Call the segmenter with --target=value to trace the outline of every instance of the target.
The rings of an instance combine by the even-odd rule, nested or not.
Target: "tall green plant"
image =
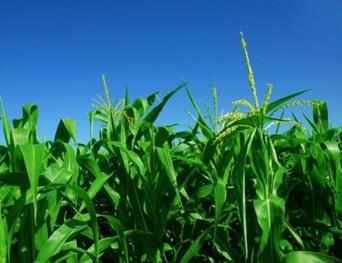
[[[94,110],[89,113],[90,127],[90,141],[84,145],[78,141],[76,120],[63,118],[58,124],[53,141],[40,142],[37,131],[38,109],[36,105],[24,106],[22,117],[10,123],[1,100],[1,118],[6,145],[0,147],[0,262],[156,262],[340,262],[342,238],[341,218],[342,212],[341,127],[333,128],[329,125],[327,104],[321,101],[292,100],[307,91],[299,92],[271,102],[272,85],[268,84],[265,97],[262,102],[258,97],[246,41],[241,33],[241,43],[253,100],[249,102],[245,99],[234,102],[232,111],[218,117],[218,97],[215,81],[212,86],[213,109],[207,108],[207,115],[203,114],[185,82],[167,94],[157,103],[157,92],[144,98],[130,99],[127,91],[124,99],[112,101],[106,81],[102,76],[105,98],[99,96],[94,102]],[[197,122],[187,130],[176,130],[171,126],[158,126],[156,121],[166,104],[183,88],[186,92],[197,116],[191,115]],[[310,128],[305,130],[294,114],[290,119],[285,117],[288,108],[294,105],[311,105],[314,117],[304,116]],[[291,124],[290,128],[281,132],[277,128],[281,124]],[[101,124],[98,136],[94,134],[95,120]],[[240,110],[240,106],[247,106],[247,111]],[[275,132],[268,128],[276,126]]]

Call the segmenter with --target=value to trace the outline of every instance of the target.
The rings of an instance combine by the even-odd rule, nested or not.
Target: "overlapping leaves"
[[[103,76],[106,98],[95,100],[95,109],[90,113],[91,137],[88,144],[78,143],[76,121],[72,119],[61,119],[53,141],[39,142],[37,133],[38,109],[36,105],[24,106],[22,118],[9,122],[3,104],[1,117],[6,146],[0,146],[0,262],[265,262],[340,262],[342,238],[341,220],[342,210],[342,186],[341,149],[342,129],[329,127],[327,105],[320,101],[308,102],[291,100],[303,93],[301,91],[270,103],[271,88],[269,84],[264,101],[260,107],[245,40],[241,38],[254,103],[242,100],[233,105],[246,105],[250,111],[242,112],[236,107],[228,115],[217,116],[217,85],[213,85],[214,114],[205,117],[185,83],[170,92],[157,104],[157,92],[145,98],[138,98],[131,103],[127,92],[125,99],[112,104],[106,82]],[[185,89],[197,115],[194,127],[179,131],[170,126],[157,126],[155,122],[166,104],[181,89]],[[291,119],[284,118],[283,113],[287,107],[300,103],[313,106],[313,119],[304,116],[311,130],[306,132],[295,116]],[[282,133],[271,133],[268,127],[289,122],[293,127]],[[102,124],[98,137],[94,136],[95,120]]]

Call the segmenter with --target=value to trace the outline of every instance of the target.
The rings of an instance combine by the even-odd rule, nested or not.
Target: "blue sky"
[[[155,91],[169,91],[181,83],[181,78],[187,79],[196,101],[210,103],[211,83],[215,78],[218,87],[220,112],[231,110],[230,102],[240,98],[251,98],[238,33],[243,30],[246,38],[260,96],[264,95],[267,83],[274,84],[273,99],[308,88],[313,89],[303,98],[312,99],[319,98],[328,102],[331,122],[334,126],[341,126],[342,30],[342,0],[308,0],[212,1],[187,0],[159,1],[155,0],[123,1],[100,0],[96,1],[17,1],[0,1],[0,92],[10,119],[21,115],[21,105],[34,102],[40,107],[39,136],[52,139],[60,118],[69,117],[77,119],[80,140],[84,142],[88,140],[88,123],[86,114],[91,108],[91,99],[102,93],[101,74],[105,74],[112,97],[123,96],[127,86],[132,98],[146,96]],[[193,123],[184,110],[193,111],[184,91],[180,91],[169,103],[160,117],[159,124],[173,123],[188,124]]]

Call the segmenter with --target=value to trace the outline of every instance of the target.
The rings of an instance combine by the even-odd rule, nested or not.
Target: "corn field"
[[[329,125],[327,104],[319,100],[309,101],[296,99],[306,90],[275,100],[271,99],[272,85],[268,85],[265,99],[259,101],[245,40],[241,34],[241,42],[253,101],[243,99],[233,102],[232,111],[219,115],[217,107],[218,94],[214,82],[212,88],[212,105],[204,113],[193,97],[185,82],[158,101],[158,93],[131,101],[128,94],[121,100],[113,103],[103,76],[105,96],[94,100],[94,110],[89,112],[90,140],[85,144],[78,142],[75,119],[61,119],[53,140],[39,141],[37,128],[38,110],[37,105],[25,105],[21,117],[10,122],[6,115],[5,106],[1,100],[1,121],[6,145],[0,146],[0,263],[13,262],[69,262],[243,262],[341,262],[342,254],[342,178],[341,157],[342,127],[333,128]],[[177,132],[172,126],[157,126],[155,121],[173,95],[181,90],[186,93],[193,106],[194,126]],[[304,115],[305,127],[289,109],[294,104],[312,108],[312,116]],[[96,122],[102,124],[99,134],[93,135]]]

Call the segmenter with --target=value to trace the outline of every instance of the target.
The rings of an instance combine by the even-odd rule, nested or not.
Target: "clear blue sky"
[[[104,0],[90,1],[63,0],[53,1],[30,1],[2,0],[0,4],[0,92],[10,119],[21,115],[21,106],[27,103],[37,103],[40,108],[39,135],[52,138],[60,118],[65,117],[77,118],[80,140],[84,142],[88,139],[88,123],[86,114],[91,108],[91,99],[98,94],[103,94],[100,76],[105,73],[112,96],[124,96],[124,87],[128,86],[131,97],[146,96],[157,90],[169,91],[181,83],[181,76],[189,81],[192,92],[199,103],[210,102],[211,82],[214,77],[217,83],[220,103],[219,110],[230,111],[230,101],[250,96],[245,67],[239,41],[239,32],[243,31],[246,38],[258,88],[262,97],[267,83],[274,83],[273,99],[308,88],[313,90],[302,98],[321,98],[329,103],[331,123],[335,126],[342,126],[342,86],[342,0],[307,0],[215,1],[183,0],[163,1],[159,0],[115,1]],[[160,117],[159,124],[174,122],[185,124],[193,123],[184,110],[193,110],[183,90],[172,99]]]

